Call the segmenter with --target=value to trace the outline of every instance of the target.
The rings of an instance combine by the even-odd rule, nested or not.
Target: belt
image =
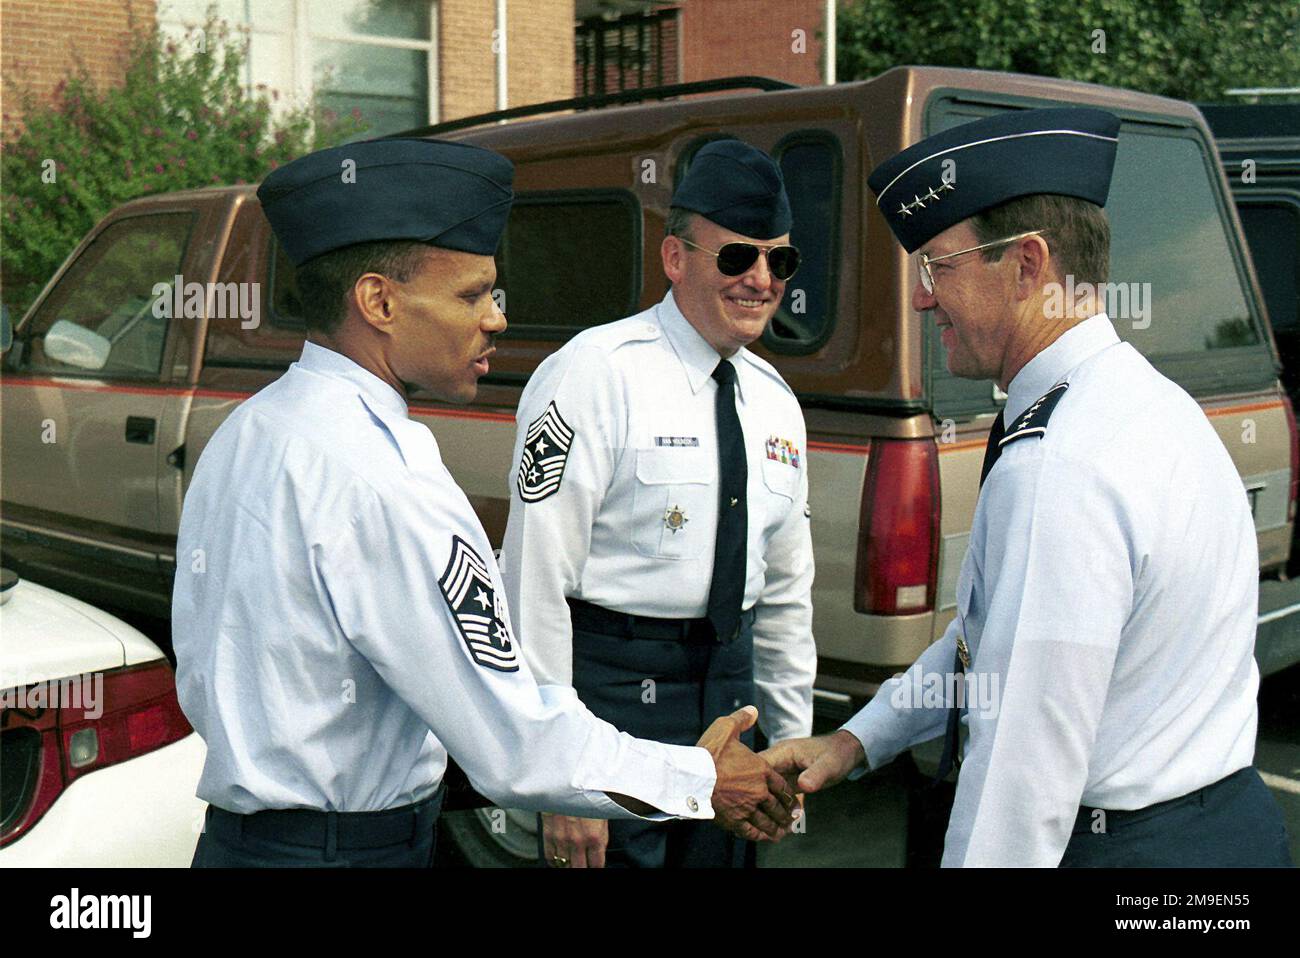
[[[236,843],[248,836],[308,847],[323,848],[331,855],[334,848],[354,849],[383,847],[404,843],[414,844],[429,834],[440,813],[445,787],[441,786],[433,796],[419,802],[387,810],[367,812],[329,812],[311,809],[267,810],[249,814],[234,813],[209,804],[203,829],[217,838]]]
[[[1254,771],[1254,766],[1247,766],[1211,784],[1178,797],[1137,809],[1129,810],[1110,810],[1084,806],[1080,806],[1073,831],[1087,831],[1091,829],[1095,814],[1099,812],[1103,814],[1107,829],[1117,825],[1131,824],[1137,821],[1160,815],[1178,807],[1195,804],[1204,806],[1213,790],[1226,786]]]
[[[738,638],[744,628],[753,624],[755,617],[753,608],[742,613],[734,633],[726,637],[719,637],[708,618],[686,619],[670,619],[628,614],[609,609],[578,599],[568,598],[567,602],[570,609],[573,629],[635,639],[669,640],[698,644],[728,644]]]

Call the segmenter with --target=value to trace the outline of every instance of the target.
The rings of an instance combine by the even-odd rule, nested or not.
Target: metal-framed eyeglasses
[[[916,259],[919,278],[922,286],[927,294],[934,294],[934,278],[929,264],[1006,244],[1034,235],[1046,232],[1045,228],[1017,234],[1013,236],[935,257],[930,257],[923,253],[918,253]]]

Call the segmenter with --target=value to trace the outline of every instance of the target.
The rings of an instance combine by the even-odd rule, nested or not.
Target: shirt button
[[[687,796],[686,802],[688,809],[692,812],[696,812],[700,809],[698,803],[694,796]]]

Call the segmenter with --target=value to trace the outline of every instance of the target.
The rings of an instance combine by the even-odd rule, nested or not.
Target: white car
[[[194,795],[206,752],[178,705],[172,668],[159,648],[136,629],[97,608],[4,571],[0,598],[0,867],[43,866],[110,867],[114,866],[189,867],[202,825],[205,804]]]

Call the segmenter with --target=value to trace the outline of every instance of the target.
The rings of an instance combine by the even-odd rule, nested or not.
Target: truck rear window
[[[497,256],[498,287],[504,294],[503,309],[512,328],[511,332],[539,338],[565,338],[584,328],[613,321],[636,313],[641,287],[641,208],[635,196],[624,190],[596,189],[586,190],[528,192],[517,194]]]

